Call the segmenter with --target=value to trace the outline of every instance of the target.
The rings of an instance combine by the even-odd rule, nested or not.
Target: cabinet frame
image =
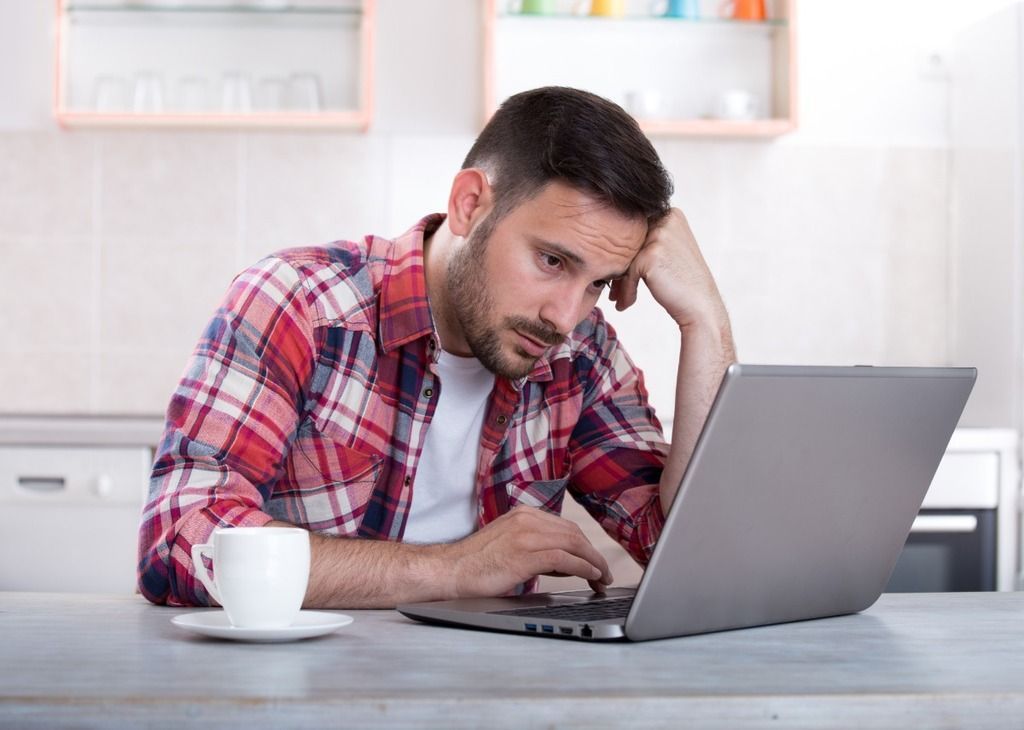
[[[798,122],[797,47],[797,0],[778,0],[785,10],[787,21],[784,44],[776,44],[773,53],[776,68],[785,67],[785,74],[776,72],[772,85],[785,84],[786,114],[780,117],[739,121],[715,119],[655,119],[637,118],[641,128],[646,134],[662,136],[767,138],[776,137],[796,130]],[[483,17],[483,123],[487,122],[498,107],[495,53],[495,37],[498,21],[498,0],[484,0]]]
[[[73,0],[56,0],[55,46],[56,50],[53,94],[53,115],[62,128],[115,128],[119,127],[142,128],[266,128],[325,129],[367,131],[372,120],[374,107],[374,52],[376,29],[376,0],[362,0],[362,12],[360,32],[359,106],[354,110],[305,112],[301,111],[255,111],[240,113],[169,111],[156,113],[122,112],[101,112],[68,108],[66,102],[68,49],[67,44],[69,17],[68,5]]]

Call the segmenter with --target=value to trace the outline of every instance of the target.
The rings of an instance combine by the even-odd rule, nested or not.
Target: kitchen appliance
[[[162,430],[163,418],[79,416],[56,417],[0,416],[0,555],[0,591],[81,592],[132,594],[135,590],[138,533],[141,511],[146,498],[153,448]]]
[[[890,592],[933,592],[1015,590],[1019,587],[1019,534],[1017,433],[1007,429],[959,429],[954,435],[930,487],[886,590]]]

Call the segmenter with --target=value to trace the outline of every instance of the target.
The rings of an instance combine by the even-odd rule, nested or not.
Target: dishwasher
[[[0,445],[0,556],[0,591],[134,593],[136,584],[137,538],[140,516],[146,496],[153,450],[143,446],[78,445],[70,446],[33,445]]]

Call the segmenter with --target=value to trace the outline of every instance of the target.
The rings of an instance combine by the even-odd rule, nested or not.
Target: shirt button
[[[424,389],[423,393],[424,397],[430,399],[433,395],[433,389],[428,387],[428,388]]]
[[[410,485],[412,480],[412,476],[406,476],[404,482],[406,486]]]
[[[499,425],[503,425],[507,422],[508,418],[504,415],[499,415],[496,419],[496,420]]]

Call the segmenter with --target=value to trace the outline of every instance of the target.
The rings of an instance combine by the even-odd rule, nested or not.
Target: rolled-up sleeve
[[[573,495],[602,526],[606,532],[624,547],[641,566],[648,563],[664,523],[659,491],[659,483],[668,451],[660,424],[649,402],[642,374],[621,346],[612,327],[599,316],[591,357],[576,360],[588,382],[584,395],[583,409],[571,437],[572,473],[569,487]]]
[[[157,451],[139,534],[138,586],[150,602],[172,605],[209,605],[212,601],[195,577],[190,554],[192,545],[207,542],[214,528],[225,526],[262,526],[272,519],[262,509],[280,475],[303,405],[305,388],[314,366],[315,351],[308,293],[297,271],[280,259],[268,258],[238,276],[205,330],[168,407],[166,428]]]

